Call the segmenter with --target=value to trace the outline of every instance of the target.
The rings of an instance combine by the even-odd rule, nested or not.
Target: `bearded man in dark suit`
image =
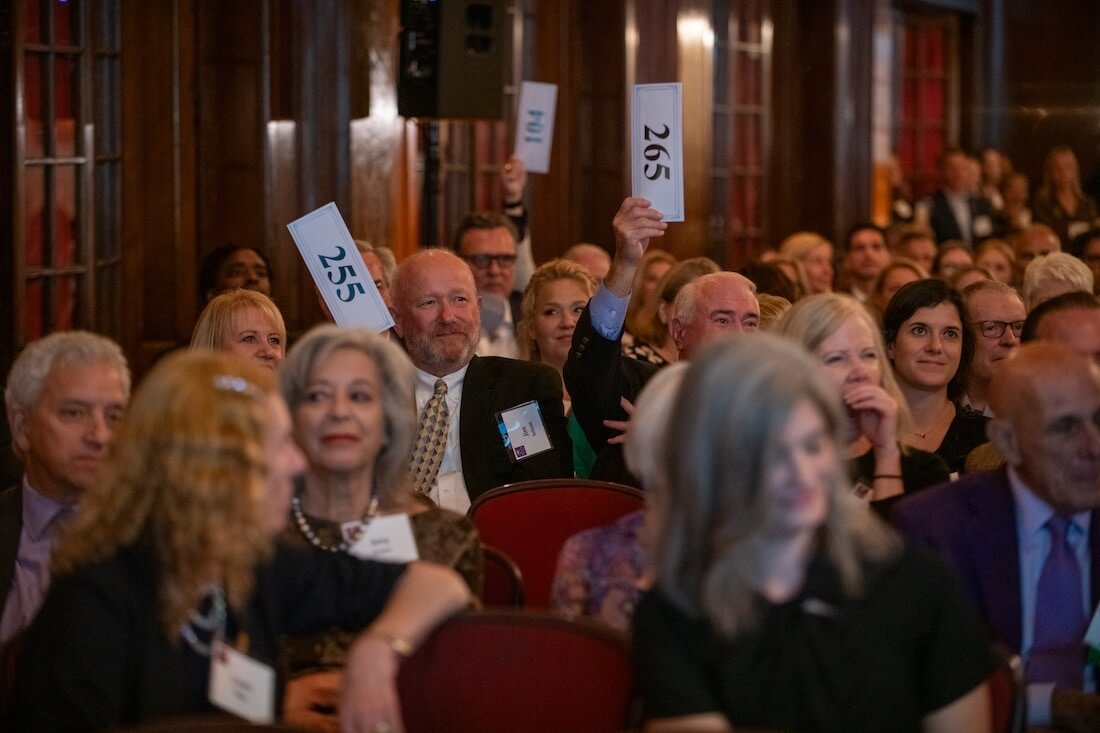
[[[461,259],[446,250],[424,250],[407,258],[398,268],[393,285],[395,331],[402,339],[416,371],[415,395],[423,432],[425,411],[434,394],[445,395],[448,422],[443,458],[436,471],[419,488],[441,506],[464,514],[476,497],[500,485],[526,480],[573,476],[572,449],[564,416],[561,379],[551,367],[507,358],[475,356],[480,332],[479,303],[472,269]],[[497,416],[533,401],[537,403],[544,435],[549,438],[550,449],[524,455],[505,446]]]

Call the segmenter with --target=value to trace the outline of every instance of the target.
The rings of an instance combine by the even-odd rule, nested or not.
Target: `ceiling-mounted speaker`
[[[506,0],[401,0],[400,65],[398,72],[398,113],[404,117],[461,118],[486,118],[499,119],[503,117],[503,91],[508,55],[505,44],[509,41]]]

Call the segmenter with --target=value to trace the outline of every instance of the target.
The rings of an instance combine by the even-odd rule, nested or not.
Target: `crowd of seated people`
[[[1019,201],[1020,177],[998,150],[944,152],[941,189],[889,228],[856,221],[837,248],[818,232],[796,232],[735,274],[706,258],[678,259],[659,248],[668,225],[648,200],[629,197],[612,216],[614,251],[579,242],[535,268],[523,201],[526,172],[515,157],[503,169],[504,212],[470,212],[449,248],[419,251],[398,263],[385,246],[356,244],[396,323],[385,335],[321,324],[290,345],[262,252],[232,245],[213,251],[200,268],[201,303],[189,349],[164,357],[132,392],[126,357],[113,341],[85,332],[56,333],[26,346],[8,372],[4,397],[13,468],[0,499],[0,642],[15,674],[0,709],[14,730],[104,729],[166,718],[243,711],[215,693],[224,668],[245,657],[270,671],[248,701],[305,730],[401,731],[394,681],[401,662],[453,613],[478,606],[484,552],[469,507],[494,488],[527,480],[593,478],[642,488],[649,506],[564,543],[550,601],[555,612],[632,632],[645,730],[814,729],[988,731],[993,640],[1024,661],[1030,723],[1093,731],[1100,704],[1084,634],[1100,605],[1100,314],[1096,204],[1082,193],[1072,150],[1052,150],[1034,199]],[[516,414],[529,422],[537,441],[507,432]]]

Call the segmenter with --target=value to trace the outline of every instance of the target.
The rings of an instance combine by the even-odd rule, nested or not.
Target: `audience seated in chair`
[[[650,585],[645,572],[647,564],[644,542],[645,512],[640,510],[626,515],[611,524],[587,530],[571,537],[563,545],[553,580],[550,607],[569,618],[589,617],[624,631],[629,630],[635,605],[641,592]],[[666,469],[666,428],[673,402],[687,365],[680,363],[666,368],[653,377],[641,392],[626,431],[624,452],[628,467],[640,480],[644,489],[650,491],[664,476]]]
[[[1063,725],[1071,722],[1060,716],[1060,700],[1078,700],[1086,669],[1085,629],[1100,601],[1100,429],[1095,420],[1100,411],[1100,367],[1059,343],[1026,344],[994,374],[991,397],[995,416],[990,425],[990,438],[1008,464],[1000,471],[974,474],[901,502],[894,510],[895,522],[909,542],[937,549],[952,564],[991,635],[1023,658],[1028,682],[1030,723]]]
[[[519,481],[573,476],[572,448],[563,411],[561,378],[548,366],[499,357],[475,357],[481,325],[474,276],[468,264],[450,252],[436,249],[421,251],[407,258],[399,267],[394,281],[395,327],[416,370],[415,389],[416,410],[421,417],[414,453],[422,458],[414,469],[414,488],[443,508],[464,514],[473,500],[492,488]],[[535,400],[550,449],[523,457],[508,449],[500,433],[497,415]]]
[[[86,332],[57,332],[28,345],[16,360],[9,375],[5,395],[13,448],[25,467],[20,484],[0,490],[0,647],[30,625],[43,601],[51,579],[51,555],[60,528],[72,515],[78,500],[94,483],[125,411],[130,391],[130,371],[119,346],[105,337]]]
[[[622,422],[628,418],[622,400],[632,402],[646,382],[657,370],[656,366],[623,356],[621,346],[623,321],[635,272],[652,238],[663,236],[667,224],[645,199],[627,198],[615,215],[616,251],[609,274],[597,289],[576,327],[571,349],[563,372],[578,420],[597,456],[591,478],[634,485],[636,481],[624,467],[620,445],[608,441],[618,435],[604,421]],[[668,328],[682,359],[690,359],[704,345],[725,335],[756,331],[759,325],[759,308],[751,281],[737,273],[719,272],[698,278],[683,288],[676,297]]]

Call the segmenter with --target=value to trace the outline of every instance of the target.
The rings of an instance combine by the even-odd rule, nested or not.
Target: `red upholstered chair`
[[[224,716],[215,716],[211,717],[197,717],[170,719],[146,723],[126,730],[132,733],[302,733],[302,728],[278,724],[253,724],[243,720]]]
[[[522,608],[524,600],[524,585],[521,571],[514,561],[505,553],[491,546],[482,544],[482,551],[484,563],[484,574],[481,597],[483,607],[499,607]]]
[[[996,668],[988,681],[992,705],[992,733],[1023,733],[1026,725],[1026,686],[1021,658],[999,644],[994,644],[994,652],[999,661]]]
[[[583,530],[608,524],[624,515],[644,508],[644,493],[634,488],[607,482],[576,479],[548,479],[511,484],[490,491],[477,498],[469,510],[469,515],[476,526],[483,542],[501,550],[513,559],[522,572],[525,594],[525,606],[529,608],[547,608],[558,555],[566,539]]]
[[[498,610],[461,615],[442,625],[400,669],[398,687],[406,733],[477,733],[522,731],[526,733],[608,733],[630,729],[634,714],[634,686],[627,640],[622,633],[592,622],[572,621],[541,612]]]

